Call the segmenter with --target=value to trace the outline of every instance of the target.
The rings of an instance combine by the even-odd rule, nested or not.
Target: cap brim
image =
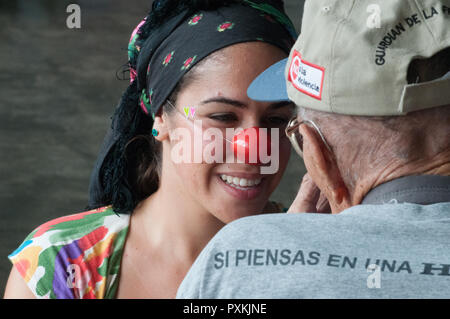
[[[288,57],[276,63],[267,69],[262,73],[252,82],[247,91],[248,97],[256,101],[268,102],[289,101],[285,77],[285,70],[288,59]]]

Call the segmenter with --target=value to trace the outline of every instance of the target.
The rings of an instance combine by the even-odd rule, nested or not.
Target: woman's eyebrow
[[[210,103],[219,103],[228,104],[236,107],[243,108],[247,107],[247,105],[245,103],[235,100],[223,97],[217,97],[215,98],[211,98],[201,102],[200,104],[202,105]]]
[[[243,108],[247,107],[247,105],[241,101],[235,100],[229,98],[221,97],[214,97],[216,98],[211,98],[201,102],[200,104],[202,105],[210,103],[219,103],[228,104],[236,107]],[[277,102],[270,105],[269,108],[270,109],[274,110],[288,106],[294,109],[295,109],[295,104],[289,101],[280,101],[282,102]]]

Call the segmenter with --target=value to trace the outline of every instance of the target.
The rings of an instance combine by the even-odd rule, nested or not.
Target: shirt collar
[[[396,179],[380,185],[373,189],[367,194],[361,204],[372,205],[383,204],[391,202],[402,203],[413,203],[422,205],[426,205],[444,202],[450,202],[450,176],[428,175],[423,175],[419,176],[409,176]]]

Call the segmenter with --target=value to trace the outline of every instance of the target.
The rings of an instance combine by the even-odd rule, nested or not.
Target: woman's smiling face
[[[286,57],[285,53],[276,47],[265,43],[253,42],[234,45],[221,50],[211,59],[207,59],[195,69],[193,80],[183,86],[178,95],[174,106],[178,110],[156,118],[155,127],[166,127],[167,137],[160,137],[163,143],[163,161],[162,184],[166,178],[178,186],[173,191],[178,193],[183,201],[192,200],[224,223],[230,222],[238,218],[261,213],[266,205],[270,195],[278,185],[286,168],[290,153],[290,144],[284,133],[284,128],[294,113],[294,106],[289,103],[265,103],[253,101],[247,97],[247,89],[253,80],[269,66]],[[261,175],[261,166],[242,163],[237,163],[232,151],[230,152],[232,137],[226,135],[226,129],[246,128],[258,127],[278,130],[278,137],[271,146],[273,156],[272,161],[279,161],[274,166],[278,168],[273,174]],[[203,157],[200,164],[194,157],[196,152],[204,155],[206,146],[219,143],[222,147],[223,160],[207,163]],[[224,138],[218,142],[205,136],[205,131],[211,127],[217,132],[222,132]],[[187,155],[188,163],[175,159],[180,154]],[[176,136],[175,131],[181,133],[184,137]],[[190,110],[195,110],[193,118]],[[216,150],[209,154],[217,155]]]

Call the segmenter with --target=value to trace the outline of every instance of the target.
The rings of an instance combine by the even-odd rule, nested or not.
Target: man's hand
[[[290,207],[287,213],[331,213],[331,210],[327,198],[322,194],[320,190],[308,174],[305,174],[302,181],[299,191],[294,201]]]

